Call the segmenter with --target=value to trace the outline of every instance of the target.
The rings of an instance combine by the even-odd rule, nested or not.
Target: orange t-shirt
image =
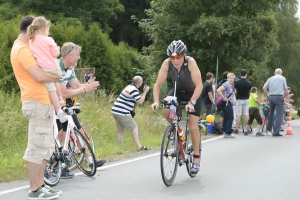
[[[36,82],[33,78],[28,72],[27,69],[28,69],[33,66],[38,65],[28,45],[19,40],[15,40],[14,44],[11,51],[11,62],[15,76],[19,85],[21,92],[21,101],[28,100],[35,100],[42,104],[51,104],[51,101],[47,89],[43,83]]]

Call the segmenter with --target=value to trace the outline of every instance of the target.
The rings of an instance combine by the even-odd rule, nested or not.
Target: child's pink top
[[[60,54],[59,49],[53,38],[47,36],[41,35],[35,35],[34,40],[29,42],[29,45],[32,52],[37,61],[38,65],[41,67],[49,68],[54,69],[60,69],[59,64],[57,58]]]

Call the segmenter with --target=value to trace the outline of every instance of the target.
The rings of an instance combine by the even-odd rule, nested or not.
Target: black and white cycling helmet
[[[180,40],[176,41],[175,40],[168,46],[167,50],[167,54],[168,56],[172,56],[183,55],[187,50],[187,48],[185,44]]]

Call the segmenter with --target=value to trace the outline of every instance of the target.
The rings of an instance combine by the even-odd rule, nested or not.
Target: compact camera
[[[144,84],[144,89],[149,85],[145,84]],[[150,86],[149,87],[149,91],[151,91],[152,90]]]

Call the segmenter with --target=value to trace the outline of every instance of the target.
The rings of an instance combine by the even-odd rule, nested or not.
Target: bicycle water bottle
[[[172,101],[170,105],[170,109],[169,118],[171,119],[175,119],[176,117],[176,108],[173,104]]]
[[[179,139],[180,137],[181,142],[185,142],[185,138],[186,139],[182,129],[180,129],[182,128],[178,129]]]

